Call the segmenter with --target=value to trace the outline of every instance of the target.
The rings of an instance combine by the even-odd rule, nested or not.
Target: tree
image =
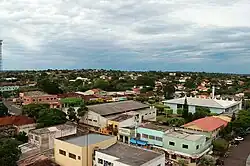
[[[21,150],[18,148],[19,142],[13,139],[0,139],[0,165],[3,166],[14,166],[18,165],[15,163],[18,161],[21,154]]]
[[[28,142],[28,138],[27,133],[23,131],[23,132],[18,133],[15,137],[16,140],[22,143],[27,143]]]
[[[68,108],[67,112],[67,116],[70,121],[73,121],[77,119],[76,112],[74,108],[70,107],[71,108]]]
[[[136,83],[137,86],[147,86],[154,87],[155,85],[155,80],[153,78],[146,76],[141,76],[137,78]]]
[[[220,154],[224,154],[228,149],[229,144],[228,141],[224,140],[226,139],[219,138],[215,140],[214,140],[212,144],[213,144],[213,150],[220,153]]]
[[[215,166],[216,165],[216,161],[215,158],[209,155],[204,155],[206,156],[203,156],[200,160],[198,164],[198,166]]]
[[[193,115],[193,120],[194,120],[206,117],[206,116],[210,116],[211,114],[211,112],[209,108],[203,107],[196,107],[196,110],[194,114]]]
[[[187,120],[189,118],[189,114],[188,110],[189,112],[188,108],[187,97],[185,97],[183,108],[183,112],[182,117]]]
[[[98,88],[103,90],[107,90],[107,89],[109,86],[109,82],[105,80],[101,79],[96,79],[98,80],[95,80],[94,84],[94,88]]]
[[[28,104],[30,105],[26,105],[22,107],[22,114],[37,119],[39,115],[39,111],[40,112],[44,110],[48,110],[49,109],[49,105],[47,104]]]
[[[38,82],[38,87],[43,91],[49,94],[58,94],[62,93],[62,90],[60,89],[58,84],[54,82],[52,82],[48,79],[44,79]]]
[[[181,166],[187,166],[188,165],[188,161],[184,159],[180,159],[179,161],[178,159],[178,165]]]
[[[81,106],[80,109],[79,107],[77,111],[77,115],[78,117],[82,117],[87,113],[88,109],[88,106],[87,108],[84,104],[84,106]]]
[[[8,109],[4,104],[0,102],[0,117],[7,116],[8,114]]]
[[[174,127],[179,127],[185,124],[185,119],[181,117],[175,117],[173,118],[167,118],[164,122],[166,125]]]
[[[235,112],[233,112],[231,120],[232,123],[236,118]]]
[[[65,113],[57,109],[46,109],[48,110],[43,110],[39,112],[39,116],[37,120],[38,126],[37,128],[46,127],[47,127],[60,124],[66,123],[67,120],[66,115]]]
[[[164,86],[163,89],[165,97],[165,99],[169,99],[173,98],[173,96],[175,92],[175,88],[173,84],[168,84]]]

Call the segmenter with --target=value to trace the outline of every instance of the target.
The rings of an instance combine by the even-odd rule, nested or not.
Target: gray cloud
[[[127,68],[131,69],[146,68],[150,69],[157,65],[162,70],[174,69],[173,64],[180,64],[180,70],[191,69],[184,67],[192,64],[196,65],[198,70],[204,69],[200,63],[218,65],[210,69],[213,70],[223,71],[227,69],[219,68],[221,64],[237,65],[246,64],[250,58],[250,23],[247,16],[250,15],[250,2],[247,0],[220,0],[222,1],[211,0],[202,2],[197,0],[148,0],[140,1],[130,0],[126,1],[122,0],[104,0],[100,1],[82,0],[42,0],[38,1],[18,0],[0,1],[0,38],[4,40],[4,66],[6,69],[49,68],[101,67],[108,68]],[[210,70],[208,66],[205,70]]]

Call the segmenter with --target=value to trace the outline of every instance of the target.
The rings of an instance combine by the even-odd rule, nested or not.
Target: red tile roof
[[[19,126],[28,124],[32,124],[35,123],[34,119],[30,118],[26,116],[6,116],[8,117],[4,117],[0,118],[0,126],[9,125],[14,125]]]
[[[203,130],[204,131],[209,131],[207,132],[213,131],[223,126],[227,126],[228,122],[223,120],[219,118],[213,117],[207,117],[199,119],[198,119],[189,123],[188,123],[182,126],[184,127],[188,127],[194,125],[199,128]]]

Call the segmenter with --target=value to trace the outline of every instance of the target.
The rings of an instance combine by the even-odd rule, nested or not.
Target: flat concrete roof
[[[85,135],[77,137],[72,138],[65,140],[64,141],[75,145],[83,147],[86,146],[107,140],[112,138],[114,136],[110,136],[98,134],[89,134]]]
[[[150,122],[146,122],[148,123],[144,123],[139,126],[139,127],[143,128],[147,128],[148,129],[162,131],[166,131],[170,129],[171,129],[171,127],[157,124]]]
[[[162,155],[163,154],[157,153],[155,152],[150,150],[144,149],[130,145],[121,143],[117,143],[105,149],[102,149],[98,150],[99,152],[112,156],[119,158],[116,160],[122,163],[127,164],[131,166],[139,166],[144,164]]]
[[[74,129],[77,127],[72,125],[66,124],[61,124],[63,125],[51,126],[53,127],[42,128],[38,129],[30,130],[30,133],[36,134],[40,135],[38,134],[52,133],[57,131],[61,131],[70,129]]]
[[[203,135],[193,133],[189,133],[184,131],[178,130],[174,130],[172,131],[167,131],[166,134],[167,136],[175,138],[178,138],[190,141],[196,141],[205,136]]]

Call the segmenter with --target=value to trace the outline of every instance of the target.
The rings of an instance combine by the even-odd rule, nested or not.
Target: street
[[[231,152],[230,152],[228,157],[226,159],[225,157],[224,164],[226,166],[246,166],[246,161],[250,153],[250,135],[249,135],[247,136],[246,136],[244,141],[243,141],[236,147],[232,147]]]

